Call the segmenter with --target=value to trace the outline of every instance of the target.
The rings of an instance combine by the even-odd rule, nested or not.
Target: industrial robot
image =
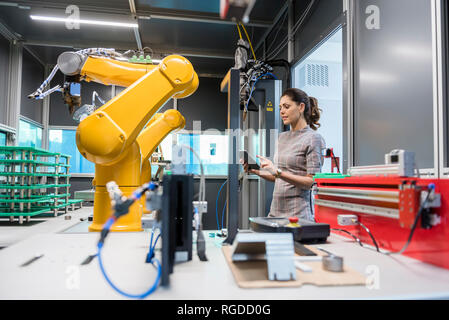
[[[177,55],[171,55],[164,58],[158,65],[152,64],[144,58],[140,61],[130,60],[113,49],[92,48],[73,52],[64,52],[58,57],[57,64],[43,84],[29,98],[42,99],[49,94],[56,91],[62,92],[71,113],[79,122],[76,134],[76,144],[82,156],[95,164],[95,177],[92,183],[95,187],[93,221],[88,231],[101,231],[105,223],[112,213],[111,200],[106,187],[107,182],[115,181],[125,197],[132,195],[133,191],[151,179],[151,168],[149,159],[156,148],[169,133],[184,127],[185,119],[177,110],[171,109],[161,114],[155,114],[165,102],[172,98],[185,98],[194,93],[199,86],[199,79],[191,63],[184,57]],[[127,88],[97,109],[91,105],[80,106],[80,89],[79,85],[81,81],[92,81],[106,85],[115,85]],[[135,202],[130,208],[128,214],[121,217],[111,226],[111,231],[142,231],[141,220],[145,200]],[[42,92],[59,69],[65,76],[63,88],[59,85],[45,92]]]

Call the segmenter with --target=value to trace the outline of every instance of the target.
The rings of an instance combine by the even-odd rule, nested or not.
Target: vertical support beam
[[[8,90],[7,126],[14,128],[16,130],[16,134],[8,134],[8,138],[7,145],[15,145],[19,142],[17,138],[18,134],[20,113],[21,97],[22,69],[22,60],[23,48],[22,43],[16,40],[12,40],[11,44],[10,57],[10,68]]]
[[[354,166],[354,106],[354,56],[354,0],[342,0],[345,21],[342,28],[343,36],[343,137],[343,172],[347,172],[348,168]]]
[[[133,18],[135,19],[137,24],[138,24],[137,14],[136,10],[135,1],[133,0],[129,0],[130,10]],[[139,30],[138,28],[133,28],[135,36],[137,46],[138,50],[142,50],[142,44],[140,35]]]
[[[294,17],[294,11],[293,2],[292,0],[288,0],[288,62],[290,63],[293,61],[294,57],[294,37],[293,33]]]
[[[259,110],[259,151],[261,155],[270,159],[273,160],[277,145],[279,135],[282,129],[283,128],[279,110],[279,104],[282,93],[282,80],[263,80],[258,83],[258,88],[265,91],[265,95],[264,107]],[[260,179],[259,182],[258,192],[259,196],[258,203],[259,216],[265,217],[269,214],[274,187],[273,183],[266,182],[264,179]]]
[[[245,173],[239,177],[241,189],[239,198],[240,202],[240,206],[241,210],[239,216],[239,226],[243,229],[248,229],[248,220],[251,215],[251,196],[250,177]],[[252,117],[256,114],[253,112],[248,112],[245,119],[241,121],[242,129],[242,133],[243,139],[239,137],[239,141],[243,143],[242,149],[238,149],[237,152],[240,150],[246,150],[249,154],[253,156],[255,149],[251,140],[251,134],[250,130],[254,128],[251,127],[251,123]],[[255,97],[257,89],[256,87],[252,96]],[[239,154],[237,158],[240,158]]]
[[[449,57],[448,53],[449,47],[449,3],[444,0],[440,0],[440,15],[442,30],[442,35],[443,39],[441,51],[442,55],[442,74],[443,78],[441,84],[442,88],[443,102],[441,106],[441,112],[439,116],[440,120],[440,139],[441,137],[440,146],[440,165],[441,169],[440,173],[440,177],[449,177],[449,138],[447,133],[449,124],[448,120],[449,104],[449,90],[447,89],[449,76]]]
[[[441,0],[432,0],[431,9],[432,7],[432,37],[433,65],[433,96],[434,134],[434,165],[435,177],[442,178],[444,169],[445,159],[444,155],[445,147],[444,143],[445,141],[444,137],[445,127],[443,118],[444,112],[444,104],[445,100],[444,93],[444,65],[443,20],[442,4]]]
[[[240,83],[240,70],[232,68],[225,77],[221,84],[221,92],[227,92],[228,98],[227,128],[229,139],[228,172],[227,195],[227,209],[226,213],[227,217],[227,237],[223,243],[231,245],[233,242],[238,230],[239,214],[239,183],[238,178],[240,169],[238,161],[236,161],[240,148],[240,125],[241,121],[240,110],[240,95],[239,91]]]
[[[49,149],[49,122],[50,100],[50,95],[49,95],[44,98],[43,103],[42,123],[43,125],[42,145],[42,149],[43,148],[47,150]],[[48,77],[52,70],[52,66],[51,66],[47,64],[45,67],[45,71],[44,80]]]

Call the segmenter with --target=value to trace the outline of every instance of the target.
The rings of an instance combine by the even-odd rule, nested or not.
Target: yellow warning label
[[[273,105],[271,101],[268,101],[267,107],[272,107]]]
[[[268,113],[269,112],[273,112],[273,108],[267,108]]]

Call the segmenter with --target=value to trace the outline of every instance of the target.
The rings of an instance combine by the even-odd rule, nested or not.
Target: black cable
[[[358,224],[363,228],[364,228],[367,233],[368,233],[372,240],[376,248],[376,251],[379,252],[380,252],[378,245],[374,237],[368,228],[363,224],[359,221],[356,223]]]
[[[429,191],[428,194],[426,198],[420,207],[420,208],[412,226],[412,228],[407,241],[401,250],[397,252],[389,252],[385,253],[386,255],[397,254],[402,254],[407,248],[411,242],[413,236],[419,220],[421,216],[427,202],[433,189]]]
[[[310,193],[309,202],[310,206],[311,214],[315,223],[317,222],[315,216],[312,203],[313,186],[316,185],[315,181],[312,185],[311,190],[310,188]]]
[[[433,187],[432,187],[423,203],[422,203],[416,216],[409,235],[408,239],[406,243],[400,251],[394,252],[381,252],[373,235],[366,226],[365,226],[360,222],[356,222],[365,229],[370,236],[377,249],[377,252],[382,253],[386,255],[398,254],[402,254],[407,248],[411,242],[413,236],[420,218],[427,202],[433,189]],[[341,231],[351,235],[354,239],[358,240],[359,244],[363,247],[362,243],[354,235],[347,231],[342,229],[332,229],[330,230]]]
[[[359,238],[350,232],[346,230],[342,229],[339,229],[331,228],[332,231],[338,231],[343,232],[349,235],[355,239],[359,244],[362,248],[363,246],[363,245]]]
[[[285,22],[286,17],[288,16],[287,11],[286,11],[283,18],[282,22],[280,23],[277,31],[275,36],[274,37],[270,45],[265,51],[265,53],[270,51],[270,50],[273,46],[277,38],[277,37]]]
[[[315,2],[315,0],[311,0],[299,19],[295,24],[292,31],[292,36],[294,37],[299,28],[308,17],[308,15],[312,8]],[[288,43],[288,36],[285,40],[281,41],[279,45],[270,53],[266,53],[265,57],[276,57],[284,48]]]

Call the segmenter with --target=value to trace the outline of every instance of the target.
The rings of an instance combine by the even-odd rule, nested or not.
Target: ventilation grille
[[[311,86],[322,87],[329,87],[329,68],[327,65],[313,64],[307,64],[306,67],[306,77],[307,85]]]

